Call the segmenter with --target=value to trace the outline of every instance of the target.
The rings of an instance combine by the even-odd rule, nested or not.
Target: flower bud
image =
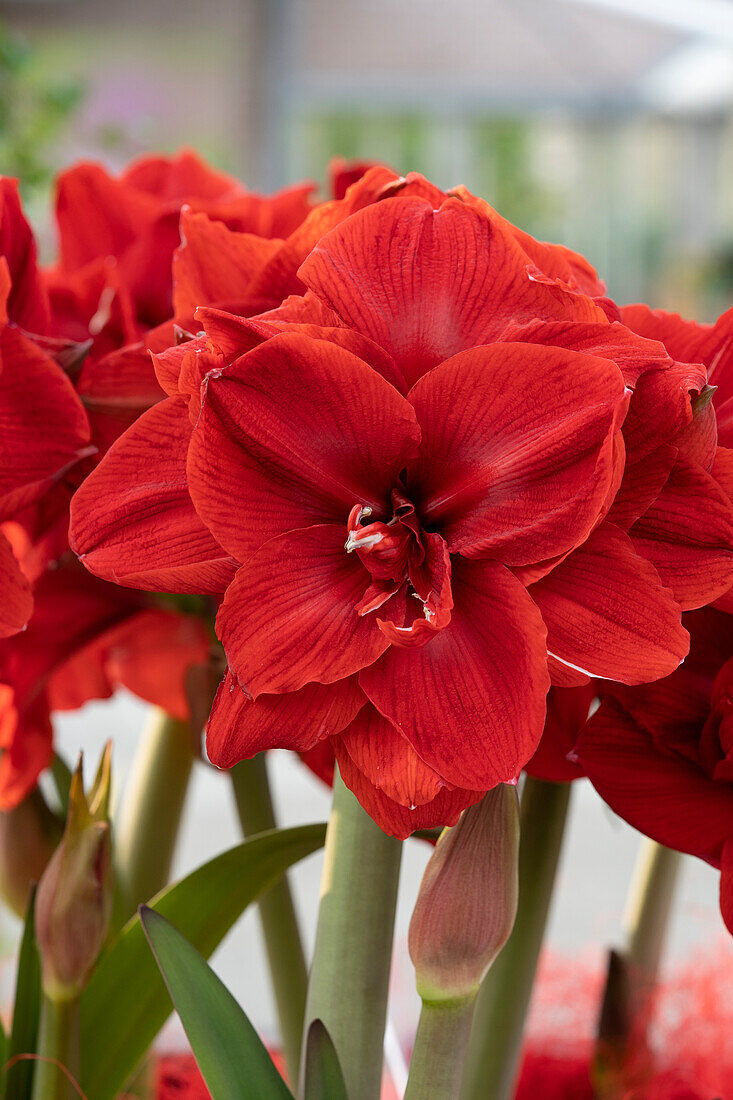
[[[422,999],[431,1003],[473,999],[484,976],[509,937],[516,915],[518,891],[518,852],[519,830],[517,793],[514,786],[501,784],[489,791],[481,802],[467,809],[454,827],[443,831],[424,874],[409,929],[409,952],[416,970],[417,989]]]
[[[35,911],[36,933],[41,959],[44,991],[50,999],[58,1002],[77,998],[85,987],[108,933],[112,912],[111,842],[108,814],[110,775],[110,744],[105,750],[97,777],[88,798],[84,793],[80,760],[71,782],[68,815],[63,837],[39,883]]]
[[[59,819],[48,807],[39,789],[35,788],[22,802],[11,810],[0,813],[0,896],[18,916],[25,917],[32,884],[39,881],[61,839],[62,825]]]

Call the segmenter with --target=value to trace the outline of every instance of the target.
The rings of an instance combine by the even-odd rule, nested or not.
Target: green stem
[[[78,1100],[80,1094],[60,1066],[66,1067],[73,1080],[78,1083],[80,1062],[79,1033],[79,1000],[56,1002],[44,995],[42,1002],[38,1046],[39,1060],[36,1064],[32,1100]]]
[[[626,1091],[633,1083],[628,1077],[633,1074],[638,1052],[644,1049],[649,1021],[650,998],[656,984],[682,859],[681,855],[645,837],[640,845],[623,917],[625,945],[623,952],[610,952],[608,975],[602,1001],[597,1040],[591,1071],[594,1095],[599,1098],[610,1098]]]
[[[656,984],[667,929],[672,910],[675,891],[682,859],[681,853],[669,849],[645,837],[638,854],[624,916],[624,925],[627,943],[626,954],[631,973],[636,975],[646,987]]]
[[[287,878],[283,876],[260,900],[258,906],[280,1026],[284,1054],[291,1086],[297,1088],[307,986],[307,968],[295,908]],[[276,824],[268,778],[265,754],[260,754],[250,760],[243,761],[230,770],[238,814],[245,838],[275,828]]]
[[[404,1100],[459,1100],[460,1090],[475,1004],[475,996],[467,1001],[444,1003],[424,1002],[422,1008],[411,1061],[408,1082]]]
[[[148,728],[143,732],[115,826],[116,877],[124,909],[124,919],[133,914],[140,903],[147,902],[169,881],[172,861],[195,754],[194,742],[188,722],[176,719],[157,708]]]
[[[306,1007],[306,1029],[314,1019],[321,1019],[329,1033],[340,1061],[350,1100],[379,1100],[381,1086],[384,1033],[398,881],[402,847],[401,843],[383,833],[365,811],[337,773],[334,778],[333,804],[327,831],[317,932]]]
[[[524,1028],[546,924],[564,833],[570,794],[570,783],[553,783],[527,776],[520,808],[519,897],[517,917],[511,936],[484,980],[477,999],[461,1095],[462,1100],[508,1100],[512,1097],[521,1052]]]

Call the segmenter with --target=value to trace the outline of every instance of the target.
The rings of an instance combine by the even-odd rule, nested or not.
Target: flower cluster
[[[12,805],[28,792],[52,753],[50,711],[108,695],[118,683],[184,717],[190,669],[208,660],[207,612],[214,613],[227,667],[208,720],[207,755],[220,768],[274,746],[309,754],[320,775],[337,762],[343,778],[382,828],[398,836],[450,822],[497,783],[514,781],[523,767],[557,780],[587,772],[609,802],[655,836],[685,846],[629,807],[648,803],[638,765],[605,744],[633,721],[667,765],[676,752],[732,807],[725,774],[724,689],[714,677],[729,653],[706,665],[708,710],[717,715],[714,752],[706,717],[696,745],[639,717],[656,693],[695,675],[688,649],[703,623],[727,623],[733,584],[733,397],[728,398],[733,321],[703,327],[639,307],[618,308],[581,255],[531,239],[462,187],[446,194],[416,173],[403,178],[381,165],[336,166],[332,200],[316,203],[307,184],[264,198],[185,153],[142,160],[116,178],[92,163],[74,166],[58,180],[59,258],[53,269],[42,269],[12,181],[3,181],[0,241],[1,568],[6,593],[0,625],[0,805]],[[722,864],[731,827],[710,846],[703,835],[686,848]],[[621,762],[617,781],[603,779],[603,753]],[[604,704],[584,731],[590,704],[598,694]]]
[[[266,237],[200,203],[183,207],[174,259],[170,346],[147,340],[158,383],[168,396],[144,411],[107,451],[72,500],[72,545],[87,569],[100,578],[143,590],[203,594],[220,604],[215,625],[229,665],[208,721],[207,754],[221,768],[270,747],[334,752],[343,778],[383,829],[402,837],[421,827],[450,823],[495,784],[514,780],[538,748],[548,710],[571,706],[581,728],[598,682],[637,686],[673,674],[689,651],[683,613],[725,598],[733,579],[733,516],[706,357],[668,339],[635,310],[620,311],[582,256],[528,237],[463,188],[445,194],[423,178],[374,166],[339,181],[337,195]]]

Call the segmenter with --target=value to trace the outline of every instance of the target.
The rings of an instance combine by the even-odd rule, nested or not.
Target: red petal
[[[571,321],[534,321],[523,325],[511,324],[501,333],[501,341],[516,341],[549,345],[613,360],[620,370],[627,385],[635,385],[640,375],[651,368],[669,365],[669,356],[662,344],[655,340],[648,340],[640,337],[618,322],[611,323]]]
[[[248,297],[250,285],[260,270],[279,249],[282,243],[249,233],[235,233],[221,222],[214,222],[205,214],[183,209],[180,223],[182,244],[174,256],[173,265],[174,289],[173,293],[174,315],[178,318],[192,317],[197,306],[243,301]]]
[[[32,230],[23,213],[18,192],[18,182],[13,179],[3,176],[0,180],[0,255],[5,260],[10,283],[6,305],[6,317],[28,331],[33,332],[45,332],[49,322],[49,305],[47,292],[37,265],[37,248]]]
[[[195,665],[205,663],[209,652],[209,640],[204,622],[191,616],[163,610],[152,609],[141,612],[110,632],[102,639],[105,667],[113,683],[122,685],[135,694],[180,719],[189,718],[189,706],[186,688],[189,670]]]
[[[673,363],[664,369],[647,371],[639,380],[633,393],[623,428],[628,463],[635,463],[646,457],[660,445],[669,442],[675,443],[675,437],[693,421],[692,398],[706,386],[706,375],[704,367],[682,363]]]
[[[729,499],[711,475],[701,468],[679,458],[664,488],[656,500],[630,530],[630,535],[638,552],[654,564],[664,584],[670,588],[683,610],[695,608],[711,602],[727,590],[733,578],[733,508]]]
[[[438,211],[422,199],[397,197],[357,212],[320,240],[298,272],[302,280],[351,327],[368,336],[390,353],[410,385],[439,362],[463,350],[498,338],[507,323],[546,319],[567,319],[572,316],[572,305],[558,299],[553,290],[530,280],[527,273],[527,256],[500,222],[456,199],[447,199]]]
[[[528,564],[564,553],[586,537],[597,519],[611,481],[615,422],[624,404],[624,386],[620,372],[611,362],[557,349],[517,344],[495,344],[467,351],[440,365],[418,382],[409,395],[424,434],[418,461],[408,468],[409,487],[424,523],[437,527],[453,552],[495,556],[510,564]]]
[[[0,589],[3,595],[2,604],[0,608],[0,638],[12,635],[23,629],[32,614],[33,600],[29,583],[22,572],[8,539],[0,532]]]
[[[116,442],[100,464],[85,481],[72,500],[70,538],[76,552],[90,571],[118,583],[146,589],[202,593],[223,591],[237,568],[195,513],[186,485],[186,458],[191,430],[185,400],[171,397],[150,409]]]
[[[453,558],[453,593],[455,603],[451,623],[421,648],[391,648],[380,661],[362,670],[359,681],[376,708],[396,725],[423,760],[449,784],[482,790],[513,779],[535,750],[545,718],[545,696],[550,684],[546,664],[545,629],[539,611],[520,582],[504,567],[489,561],[469,561]]]
[[[681,624],[680,609],[669,590],[664,588],[654,567],[636,552],[628,536],[610,523],[602,523],[583,544],[545,577],[530,588],[530,594],[542,613],[548,631],[547,650],[561,661],[587,674],[633,684],[656,680],[674,671],[689,650],[689,636]]]
[[[649,507],[659,495],[667,481],[676,461],[678,454],[677,448],[668,444],[664,444],[640,461],[625,464],[623,478],[606,518],[620,528],[627,530]]]
[[[373,508],[377,518],[388,515],[387,498],[398,474],[417,447],[419,431],[412,408],[382,377],[355,356],[329,343],[283,334],[261,345],[218,376],[209,376],[201,419],[193,437],[188,463],[189,485],[197,510],[224,547],[244,562],[268,539],[282,532],[321,523],[343,522],[357,502]]]
[[[16,328],[7,325],[0,334],[0,518],[8,518],[21,508],[34,501],[79,459],[90,453],[88,420],[70,381],[61,369]]]
[[[66,271],[73,271],[100,257],[121,256],[126,248],[150,226],[160,210],[159,202],[153,197],[137,191],[119,180],[114,179],[98,164],[81,162],[60,175],[57,181],[57,221],[59,233],[61,267]]]
[[[409,808],[430,802],[438,795],[445,785],[433,769],[423,762],[401,733],[371,705],[367,705],[358,714],[339,739],[354,763],[370,782],[390,798]]]
[[[30,708],[20,717],[13,706],[8,692],[0,684],[0,746],[3,750],[0,760],[0,812],[8,811],[18,805],[36,785],[40,773],[50,764],[53,753],[53,733],[45,695],[41,693]]]
[[[342,778],[355,795],[367,812],[384,832],[400,839],[405,839],[417,830],[454,825],[465,808],[479,801],[486,792],[457,789],[449,790],[445,788],[431,801],[411,809],[393,800],[373,785],[354,763],[349,754],[341,743],[341,738],[335,737],[333,741]]]
[[[338,733],[349,724],[366,701],[354,676],[328,685],[311,683],[294,692],[277,695],[261,695],[255,702],[245,695],[231,672],[227,672],[218,690],[207,727],[207,754],[211,762],[219,768],[230,768],[243,759],[248,759],[267,748],[283,748],[306,752],[331,735]]]
[[[289,532],[270,540],[240,568],[225,597],[217,618],[217,632],[224,646],[231,669],[246,692],[255,698],[262,693],[294,692],[309,682],[330,683],[343,679],[376,660],[390,644],[371,616],[359,617],[355,608],[371,579],[357,557],[344,550],[345,526],[324,525]],[[404,616],[404,598],[399,593],[382,609],[401,620]]]
[[[616,704],[606,701],[589,721],[576,749],[580,764],[603,799],[622,817],[640,831],[667,846],[715,861],[719,859],[722,845],[733,833],[733,802],[729,784],[714,782],[692,763],[675,754],[656,750],[649,735],[637,726],[629,715]]]

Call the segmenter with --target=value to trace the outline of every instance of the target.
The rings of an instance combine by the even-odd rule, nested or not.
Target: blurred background
[[[41,194],[54,167],[84,155],[118,166],[144,151],[190,145],[255,188],[272,189],[307,176],[322,181],[329,156],[380,158],[402,172],[420,170],[442,186],[464,183],[536,236],[561,241],[585,253],[606,277],[612,295],[623,301],[642,299],[709,319],[728,306],[733,292],[733,10],[728,0],[401,0],[6,0],[0,3],[0,159],[4,172],[21,176],[27,190]]]
[[[568,244],[589,256],[620,303],[639,299],[709,321],[733,302],[733,3],[725,0],[326,0],[18,0],[0,3],[0,172],[21,178],[24,199],[51,257],[48,210],[54,171],[80,157],[100,159],[115,169],[142,153],[189,145],[254,188],[268,191],[306,177],[323,182],[330,157],[381,159],[402,172],[418,169],[443,187],[464,183],[534,235]],[[600,966],[605,946],[619,937],[620,917],[638,838],[603,806],[586,783],[577,787],[549,936],[551,947],[570,957],[589,955]],[[227,778],[202,765],[195,777],[176,868],[184,872],[238,839]],[[124,694],[60,720],[61,749],[70,761],[82,746],[94,762],[105,737],[115,736],[117,779],[123,781],[146,710]],[[672,963],[722,936],[716,874],[700,862],[688,860],[672,935]],[[274,1012],[261,955],[252,946],[257,917],[251,913],[216,955],[217,967],[265,1032],[274,1033]],[[414,840],[407,845],[398,922],[392,1021],[403,1040],[413,1028],[418,1005],[405,943],[410,910],[429,849]],[[326,819],[329,793],[295,759],[285,754],[272,754],[276,795],[283,824]],[[320,865],[316,856],[295,873],[297,896],[309,940],[313,934]],[[3,915],[6,953],[16,928]]]

